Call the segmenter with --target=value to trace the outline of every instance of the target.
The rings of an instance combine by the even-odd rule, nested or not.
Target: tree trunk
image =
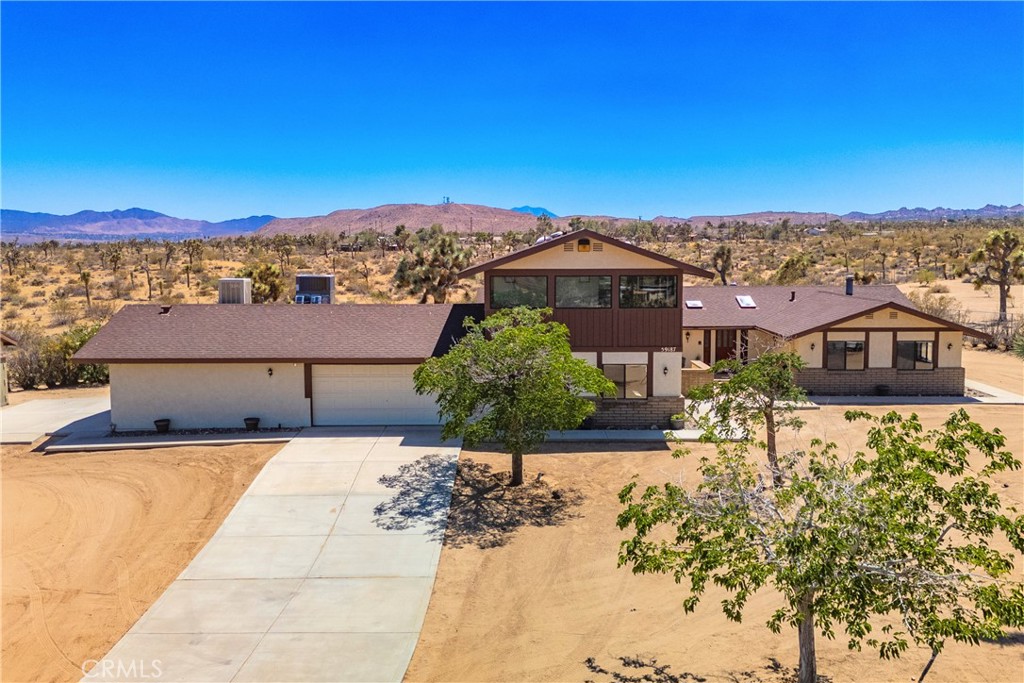
[[[939,654],[938,650],[933,649],[932,653],[930,658],[923,669],[918,680],[918,683],[922,683],[933,665],[935,660]]]
[[[815,641],[814,622],[810,598],[804,598],[800,603],[799,607],[802,618],[798,627],[799,653],[798,683],[817,683]]]
[[[523,457],[522,453],[512,452],[512,469],[510,486],[520,486],[523,482]]]
[[[783,485],[782,473],[779,468],[777,456],[776,431],[773,411],[770,409],[765,412],[767,456],[772,475],[773,487],[778,488]]]
[[[1009,282],[1005,280],[998,283],[999,295],[999,311],[998,322],[1006,322],[1007,318],[1007,301],[1009,286]]]

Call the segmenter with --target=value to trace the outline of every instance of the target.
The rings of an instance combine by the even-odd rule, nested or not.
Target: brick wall
[[[607,399],[595,399],[598,408],[592,415],[590,421],[593,427],[600,429],[611,427],[622,428],[645,429],[653,426],[660,429],[668,429],[671,415],[682,412],[684,408],[684,399],[680,397],[650,397],[645,400]]]
[[[704,369],[696,367],[681,370],[681,394],[685,396],[692,388],[712,382],[714,379],[713,375],[707,367],[709,366],[703,365]]]
[[[831,371],[820,368],[805,368],[797,372],[797,383],[812,395],[878,395],[877,386],[884,385],[889,387],[888,395],[897,396],[962,396],[964,392],[965,370],[961,367],[914,371],[900,371],[893,368],[872,368],[861,371]]]

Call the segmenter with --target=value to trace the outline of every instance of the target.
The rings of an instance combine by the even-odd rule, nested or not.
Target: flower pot
[[[260,418],[256,417],[248,417],[244,419],[245,427],[247,431],[257,431],[259,427]]]
[[[683,419],[672,418],[670,421],[671,429],[675,430],[685,429],[685,420]]]
[[[157,432],[158,433],[168,433],[170,425],[171,419],[158,419],[153,421]]]

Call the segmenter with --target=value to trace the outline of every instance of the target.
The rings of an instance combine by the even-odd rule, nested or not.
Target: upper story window
[[[542,308],[547,306],[547,276],[509,276],[495,275],[491,277],[490,298],[490,305],[492,309],[510,308],[517,306],[525,306],[533,308]]]
[[[557,276],[555,287],[555,305],[559,308],[611,308],[612,293],[612,283],[611,276]]]
[[[619,290],[620,308],[676,308],[678,301],[677,296],[678,278],[674,275],[622,275],[619,280]]]

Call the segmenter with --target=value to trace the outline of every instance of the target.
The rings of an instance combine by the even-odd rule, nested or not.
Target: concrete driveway
[[[42,399],[33,400],[17,405],[0,408],[0,444],[30,444],[46,435],[62,435],[74,432],[105,432],[109,430],[110,422],[110,402],[109,395],[84,398]]]
[[[307,428],[268,462],[211,540],[147,612],[83,680],[252,681],[401,681],[413,653],[433,586],[460,445],[440,442],[438,427]]]

